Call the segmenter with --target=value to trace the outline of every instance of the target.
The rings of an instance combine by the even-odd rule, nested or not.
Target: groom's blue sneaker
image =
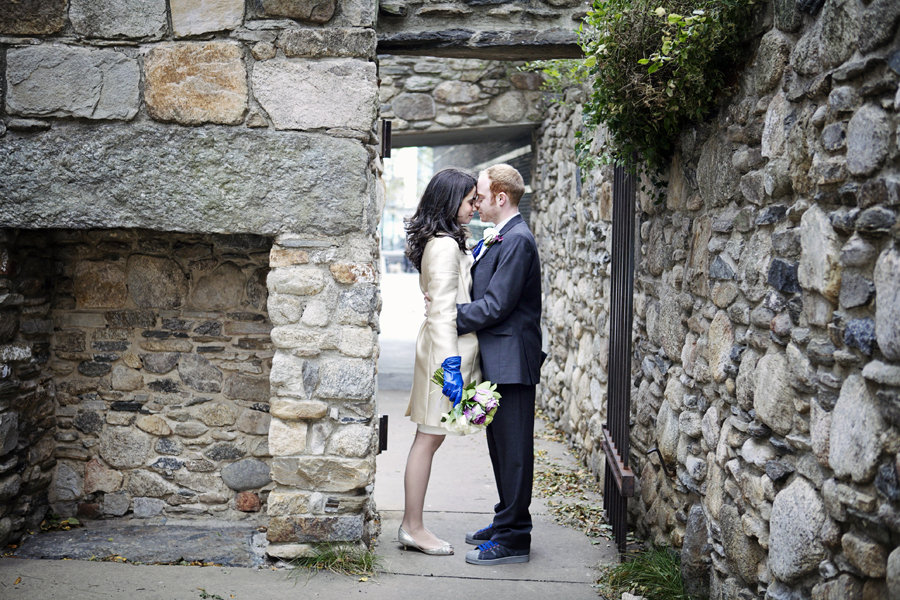
[[[475,532],[466,532],[465,543],[472,545],[476,545],[490,540],[493,533],[493,523]]]
[[[528,562],[530,557],[529,550],[516,550],[508,548],[492,541],[487,541],[476,548],[467,552],[465,560],[468,564],[483,565],[490,565]]]

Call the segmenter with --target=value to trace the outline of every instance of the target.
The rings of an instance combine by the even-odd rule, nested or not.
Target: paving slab
[[[85,521],[85,526],[63,531],[50,531],[26,537],[13,554],[20,558],[96,560],[118,555],[132,562],[149,563],[209,562],[229,566],[255,567],[266,564],[265,549],[265,533],[258,532],[255,526],[207,521],[187,523],[150,524],[138,521],[110,520],[106,521]]]

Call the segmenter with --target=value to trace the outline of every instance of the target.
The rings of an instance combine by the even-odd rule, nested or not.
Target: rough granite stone
[[[6,134],[0,160],[0,197],[7,198],[0,220],[2,227],[69,228],[74,222],[85,228],[143,228],[167,231],[277,233],[281,231],[315,231],[320,235],[333,235],[360,230],[364,206],[369,204],[366,168],[368,157],[365,148],[357,141],[301,134],[227,128],[175,128],[144,124],[121,127],[90,127],[83,123],[55,124],[52,134]],[[154,184],[148,187],[146,171],[139,165],[154,164]],[[56,155],[66,154],[69,168],[60,170]],[[203,177],[183,177],[184,172],[203,172]]]
[[[100,435],[99,451],[101,456],[111,467],[122,468],[133,468],[142,466],[148,458],[152,443],[152,438],[147,434],[132,428],[118,427],[107,427]]]
[[[791,376],[786,358],[779,352],[771,352],[760,358],[756,364],[753,403],[758,418],[780,435],[785,435],[791,431],[794,411],[793,398],[796,392],[790,387]]]
[[[94,49],[58,44],[42,44],[8,49],[6,61],[6,108],[10,114],[39,117],[49,116],[128,120],[136,115],[140,100],[139,95],[140,69],[137,60],[113,49]]]
[[[351,29],[333,28],[321,29],[303,28],[305,29],[284,31],[278,38],[278,45],[288,58],[302,57],[311,58],[336,57],[365,57],[370,58],[375,56],[376,40],[375,31],[370,29]]]
[[[772,505],[772,513],[769,525],[770,531],[770,542],[768,560],[768,566],[773,575],[782,581],[791,582],[816,569],[820,561],[827,556],[821,537],[821,532],[826,523],[827,518],[823,502],[813,486],[805,479],[799,477],[777,494]]]
[[[162,44],[154,47],[145,58],[145,80],[144,99],[150,116],[161,121],[171,121],[185,125],[197,125],[205,123],[237,124],[242,121],[247,108],[248,96],[247,78],[240,45],[229,42],[181,42]]]
[[[66,19],[67,0],[21,0],[16,2],[5,3],[3,11],[0,15],[0,34],[9,35],[46,35],[56,33],[64,27]]]
[[[248,458],[230,464],[224,467],[221,472],[223,480],[228,487],[236,491],[243,491],[261,488],[271,482],[270,471],[269,465],[257,459]]]
[[[88,38],[135,38],[158,39],[164,35],[168,27],[166,21],[166,0],[69,0],[69,18],[75,31]]]
[[[278,58],[255,64],[252,75],[253,93],[278,130],[293,129],[306,130],[332,128],[343,128],[368,135],[376,116],[377,100],[377,87],[374,63],[350,58],[323,59],[314,61],[294,61]]]
[[[172,25],[176,37],[185,37],[210,32],[235,29],[241,25],[244,13],[244,0],[169,0]]]
[[[870,391],[863,377],[854,374],[849,376],[841,387],[840,395],[834,409],[830,437],[829,462],[837,477],[850,477],[855,482],[868,482],[874,476],[882,445],[881,436],[885,425],[876,399]]]
[[[337,0],[258,0],[258,6],[263,15],[274,17],[285,17],[313,23],[325,23],[332,19],[338,4]]]
[[[801,244],[801,256],[798,269],[798,278],[802,288],[815,290],[831,300],[837,300],[840,291],[841,269],[839,260],[840,242],[830,223],[827,214],[817,206],[812,206],[803,215],[800,226]]]
[[[888,155],[894,142],[894,133],[889,116],[885,111],[878,107],[867,103],[855,112],[848,125],[847,132],[847,170],[854,175],[867,175],[878,169]]]
[[[900,359],[900,329],[896,326],[900,319],[900,251],[893,248],[886,248],[878,258],[874,271],[874,281],[876,294],[875,321],[875,332],[879,348],[886,358],[895,360]]]

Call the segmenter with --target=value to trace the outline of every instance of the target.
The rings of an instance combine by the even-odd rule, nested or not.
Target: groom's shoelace
[[[492,540],[490,540],[482,544],[477,547],[481,552],[488,551],[500,545]]]
[[[485,533],[492,529],[493,525],[491,524],[476,532],[476,535],[481,535],[479,534]]]

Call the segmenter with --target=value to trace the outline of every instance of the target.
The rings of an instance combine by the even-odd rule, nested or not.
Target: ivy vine
[[[600,162],[634,164],[635,159],[653,172],[663,169],[669,160],[679,132],[688,124],[699,122],[711,112],[718,96],[728,81],[728,73],[740,63],[742,46],[751,28],[754,10],[761,0],[672,0],[662,3],[658,0],[595,0],[578,31],[585,59],[561,61],[538,61],[528,66],[545,74],[548,90],[557,92],[566,85],[587,81],[590,87],[589,96],[583,106],[584,129],[576,133],[576,154],[581,168],[588,169]],[[595,131],[601,125],[609,132],[598,153],[592,146]]]

